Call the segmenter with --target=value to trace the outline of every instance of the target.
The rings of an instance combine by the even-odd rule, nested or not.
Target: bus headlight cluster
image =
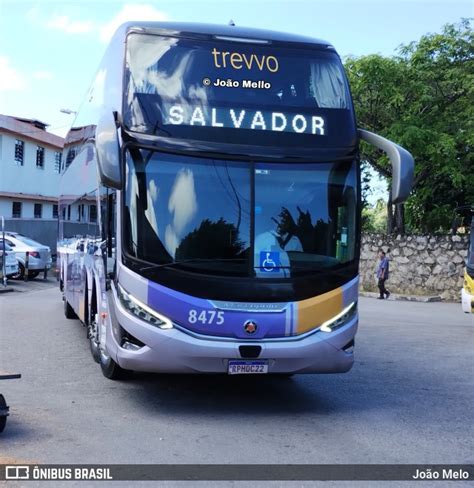
[[[325,332],[331,332],[340,327],[344,325],[354,316],[357,311],[357,302],[353,302],[345,308],[337,315],[322,324],[319,328],[320,331]]]
[[[122,305],[128,312],[149,323],[162,329],[169,329],[173,328],[173,324],[169,319],[158,313],[132,295],[124,290],[124,289],[119,283],[117,286],[117,295]]]

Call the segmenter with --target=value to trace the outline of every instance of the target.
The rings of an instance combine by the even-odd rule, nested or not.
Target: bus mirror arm
[[[385,152],[389,158],[392,166],[392,180],[391,199],[393,204],[402,203],[407,199],[412,189],[414,176],[414,160],[411,154],[402,147],[387,139],[379,135],[363,129],[358,129],[358,133],[360,138],[370,144]]]
[[[113,111],[113,115],[115,123],[117,129],[119,129],[121,128],[123,123],[122,118],[119,112],[115,111]]]
[[[99,172],[102,183],[108,187],[120,190],[122,187],[122,181],[120,165],[120,150],[117,126],[120,120],[120,116],[117,112],[105,111],[100,118],[96,128],[96,137],[97,159]]]

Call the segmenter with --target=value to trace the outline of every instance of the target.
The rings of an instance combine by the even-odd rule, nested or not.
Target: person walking
[[[390,292],[385,288],[385,283],[389,276],[389,261],[384,251],[380,249],[379,254],[379,261],[377,269],[378,286],[380,294],[379,299],[389,298]]]

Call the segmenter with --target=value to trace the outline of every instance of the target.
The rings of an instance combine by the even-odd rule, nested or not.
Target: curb
[[[6,287],[0,286],[0,294],[3,293],[12,292],[15,290],[11,287]]]
[[[407,301],[428,303],[435,302],[439,302],[443,301],[442,297],[437,295],[431,296],[402,295],[398,294],[390,293],[390,299],[400,301]],[[376,298],[380,295],[375,292],[368,292],[360,291],[359,294],[360,296],[372,298]]]

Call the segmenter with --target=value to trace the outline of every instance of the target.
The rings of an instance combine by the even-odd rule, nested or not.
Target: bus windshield
[[[145,267],[162,266],[177,266],[196,272],[265,278],[287,278],[325,269],[338,267],[354,259],[356,236],[357,176],[355,161],[282,165],[199,158],[134,149],[127,155],[126,172],[124,235],[124,248],[130,256],[146,262]]]
[[[346,80],[340,59],[334,51],[322,48],[304,49],[219,40],[211,41],[138,34],[130,34],[127,41],[126,70],[126,86],[124,104],[124,123],[129,130],[150,135],[248,144],[259,130],[258,145],[320,146],[349,146],[354,128],[352,108]]]

